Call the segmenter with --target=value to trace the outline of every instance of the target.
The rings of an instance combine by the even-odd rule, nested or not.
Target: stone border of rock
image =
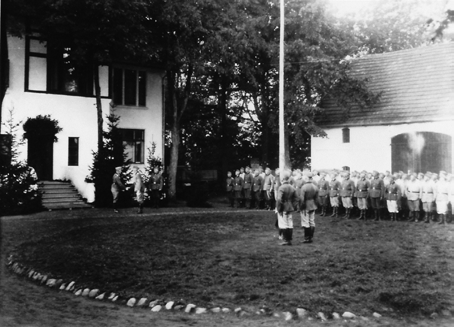
[[[298,308],[293,312],[288,311],[282,312],[273,312],[270,308],[263,306],[254,312],[247,311],[240,307],[233,309],[225,307],[218,307],[208,308],[200,307],[195,304],[189,303],[183,300],[176,301],[160,299],[149,299],[144,297],[137,299],[133,297],[129,298],[122,298],[114,292],[101,292],[101,290],[96,288],[90,288],[78,285],[73,281],[68,282],[62,279],[52,278],[52,275],[39,272],[14,260],[12,255],[9,255],[6,266],[15,273],[45,286],[63,291],[71,292],[76,296],[80,296],[102,301],[108,301],[132,307],[150,308],[150,312],[171,311],[169,310],[182,311],[189,314],[206,314],[210,312],[215,314],[220,313],[228,314],[233,313],[240,317],[255,315],[271,316],[277,318],[282,318],[286,321],[297,320],[315,320],[305,308]],[[350,312],[344,312],[341,317],[340,313],[333,312],[330,319],[337,320],[343,319],[354,322],[357,319],[368,322],[369,318],[362,316],[358,316]],[[329,320],[323,312],[318,312],[314,317],[324,322]],[[383,318],[379,313],[374,312],[372,317],[376,319]]]

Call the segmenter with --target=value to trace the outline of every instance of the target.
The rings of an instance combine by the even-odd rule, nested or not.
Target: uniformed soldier
[[[251,190],[253,179],[253,177],[251,173],[250,172],[250,168],[248,167],[246,167],[244,176],[243,181],[243,194],[246,208],[250,208],[251,196]]]
[[[367,203],[367,199],[369,195],[370,182],[366,180],[366,175],[364,172],[360,174],[360,178],[358,182],[357,182],[355,195],[357,200],[357,204],[360,211],[360,215],[358,219],[358,220],[367,219],[366,212],[368,208]]]
[[[419,221],[420,207],[421,188],[421,184],[417,178],[416,173],[412,173],[410,177],[410,181],[406,184],[406,195],[410,213],[409,216],[410,216],[408,220],[417,222]]]
[[[237,208],[240,208],[241,204],[242,196],[243,184],[243,180],[240,176],[240,170],[236,170],[235,172],[234,185],[233,184],[234,190],[234,196],[237,203]]]
[[[230,207],[234,207],[235,196],[234,195],[234,177],[233,179],[232,174],[229,170],[227,173],[226,186],[226,191],[228,200],[230,204]]]
[[[161,193],[163,186],[163,181],[162,172],[159,172],[159,168],[158,167],[154,167],[153,172],[150,177],[148,183],[148,189],[151,193],[150,198],[151,196],[151,201],[152,207],[158,209],[161,195]]]
[[[252,181],[251,190],[251,199],[252,197],[254,203],[252,203],[251,204],[250,209],[253,209],[253,204],[254,204],[255,209],[259,209],[261,199],[263,184],[263,180],[261,176],[259,175],[259,171],[257,168],[254,172]]]
[[[374,212],[374,220],[376,221],[380,221],[381,217],[380,213],[381,205],[382,202],[384,198],[384,195],[385,189],[383,181],[379,178],[379,173],[374,171],[373,178],[370,182],[369,195],[369,197],[371,201],[371,206]]]
[[[385,188],[385,195],[387,202],[387,207],[389,214],[390,212],[390,217],[391,221],[397,221],[397,215],[399,211],[401,196],[402,193],[400,188],[398,184],[395,183],[395,178],[392,174],[389,177],[389,182],[387,186]]]
[[[329,183],[326,179],[326,175],[325,173],[321,173],[320,178],[318,182],[319,192],[318,191],[319,198],[318,202],[322,208],[322,212],[321,212],[320,216],[324,216],[327,214],[327,210],[329,202]]]
[[[271,173],[271,170],[268,166],[265,170],[265,175],[264,179],[263,188],[265,199],[265,209],[270,211],[273,207],[274,192],[273,185],[274,181],[274,177]]]
[[[400,186],[401,192],[401,205],[400,210],[401,218],[404,220],[407,216],[409,212],[408,207],[408,203],[406,195],[406,186],[408,182],[408,175],[403,173],[401,170],[398,174],[399,174],[399,178],[396,180],[396,184]]]
[[[115,213],[118,213],[117,204],[120,192],[126,189],[126,188],[120,178],[122,168],[123,167],[119,166],[115,168],[115,172],[112,178],[111,193],[112,191],[113,201],[113,209]]]
[[[350,173],[348,172],[344,172],[344,178],[341,184],[340,197],[341,195],[343,207],[346,209],[345,214],[343,218],[349,219],[350,217],[353,206],[352,198],[355,191],[355,187],[354,183],[350,178]]]
[[[318,201],[318,187],[313,183],[312,178],[312,173],[308,173],[307,175],[303,176],[304,183],[301,188],[299,198],[299,206],[301,218],[301,222],[305,237],[303,243],[312,243],[315,230],[315,210],[317,209]]]
[[[281,245],[292,245],[293,233],[293,227],[292,212],[298,208],[298,201],[295,188],[289,184],[290,172],[284,170],[281,174],[281,178],[282,184],[279,188],[276,198],[279,230],[281,228],[284,241]]]
[[[134,166],[133,169],[133,176],[132,180],[134,187],[134,191],[136,194],[136,200],[138,204],[139,207],[137,213],[139,214],[143,213],[144,194],[145,188],[141,174],[141,173],[138,166]]]
[[[421,197],[421,201],[423,206],[424,214],[425,212],[424,222],[429,224],[431,217],[434,207],[435,193],[434,195],[435,189],[435,185],[430,175],[428,173],[424,176],[424,180],[422,184]]]
[[[331,216],[336,218],[338,217],[339,199],[339,194],[341,186],[340,182],[337,179],[337,174],[333,172],[331,175],[331,180],[329,184],[329,190],[330,202],[332,209],[333,207],[333,212]]]
[[[439,224],[446,224],[447,223],[446,219],[446,215],[448,210],[449,192],[450,186],[446,179],[446,175],[447,175],[445,171],[441,171],[439,175],[439,180],[436,185],[435,192],[435,200],[436,204],[437,212],[440,218],[439,220]]]
[[[275,168],[275,177],[273,181],[273,186],[275,201],[275,211],[277,214],[277,197],[279,188],[281,185],[280,171],[278,167],[276,170]],[[276,219],[275,226],[278,230],[279,239],[282,240],[283,238],[282,232],[283,232],[279,227],[279,216],[277,215]]]
[[[294,186],[295,189],[298,197],[299,197],[301,190],[301,188],[305,182],[305,181],[303,178],[303,176],[299,170],[296,170],[293,175],[293,180],[291,185]],[[289,182],[290,184],[290,181]]]

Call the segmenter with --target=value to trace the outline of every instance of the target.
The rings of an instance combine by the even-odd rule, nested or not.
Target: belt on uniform
[[[421,193],[418,191],[411,191],[411,193]]]

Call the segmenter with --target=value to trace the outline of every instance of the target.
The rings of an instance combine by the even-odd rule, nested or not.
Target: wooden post
[[[280,0],[280,43],[279,66],[279,166],[281,173],[285,168],[285,130],[284,107],[284,35],[285,17],[285,13],[284,0]]]

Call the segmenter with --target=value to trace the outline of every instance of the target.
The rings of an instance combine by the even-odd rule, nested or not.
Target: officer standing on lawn
[[[317,210],[318,200],[319,195],[318,192],[318,188],[313,182],[312,177],[312,173],[309,172],[307,175],[303,176],[304,183],[301,188],[299,196],[299,207],[301,218],[301,224],[304,231],[304,239],[303,243],[312,243],[315,230],[315,210]]]
[[[389,175],[389,181],[386,187],[385,188],[385,195],[387,203],[387,207],[389,214],[390,212],[391,221],[397,221],[397,215],[399,211],[401,196],[401,190],[398,184],[395,183],[395,176],[391,175]]]
[[[278,218],[278,224],[280,231],[281,229],[284,241],[281,245],[292,245],[293,233],[293,224],[292,213],[297,209],[298,205],[298,201],[295,188],[289,184],[290,172],[288,171],[284,171],[280,173],[281,177],[282,185],[279,187],[276,199],[276,203]]]
[[[380,221],[381,217],[380,213],[381,205],[382,202],[384,198],[385,189],[384,185],[383,180],[379,178],[379,173],[375,171],[373,174],[373,178],[370,182],[369,195],[371,202],[371,206],[374,212],[374,220],[376,221]]]
[[[270,211],[273,207],[274,189],[273,191],[274,178],[269,167],[268,166],[265,170],[265,175],[264,179],[263,188],[265,199],[265,209]]]
[[[139,214],[143,213],[143,209],[144,195],[145,188],[142,177],[141,173],[138,166],[134,166],[133,169],[133,179],[132,179],[134,187],[134,191],[136,194],[136,200],[139,206],[139,208],[137,212]]]
[[[331,175],[331,180],[329,184],[329,189],[330,203],[333,209],[333,212],[331,216],[336,218],[338,217],[339,199],[339,194],[341,186],[340,182],[337,179],[337,174],[333,171]]]
[[[238,209],[241,205],[242,196],[243,184],[243,180],[240,176],[240,170],[236,170],[235,172],[234,185],[234,196],[237,203],[237,207]]]
[[[159,208],[160,194],[161,191],[163,186],[163,182],[162,173],[160,172],[159,171],[158,167],[154,167],[153,172],[150,177],[148,183],[148,190],[152,193],[150,194],[152,206],[153,207],[157,209]]]
[[[422,184],[421,197],[423,208],[425,214],[424,221],[425,223],[429,223],[434,208],[435,192],[435,185],[429,173],[425,173],[424,180]]]
[[[366,215],[368,207],[367,202],[369,194],[370,183],[367,179],[366,181],[366,176],[365,172],[361,172],[363,173],[360,173],[360,178],[357,183],[355,195],[357,200],[357,205],[360,211],[360,215],[358,219],[358,220],[367,219]]]
[[[112,178],[111,193],[112,191],[113,201],[113,209],[115,213],[118,213],[117,204],[119,197],[119,195],[121,191],[126,189],[125,185],[123,183],[120,177],[122,168],[123,167],[119,166],[115,168],[115,172]]]
[[[346,211],[344,216],[343,218],[349,219],[353,205],[353,203],[352,199],[355,191],[355,187],[354,183],[350,178],[350,174],[351,173],[345,172],[343,178],[344,176],[343,182],[342,180],[340,194],[342,198],[342,203]]]
[[[447,172],[441,171],[439,175],[439,180],[436,185],[435,201],[436,203],[437,212],[440,217],[439,224],[446,224],[446,216],[448,209],[449,194],[449,190],[450,186],[446,179]]]
[[[259,171],[257,168],[254,172],[252,182],[251,188],[252,192],[252,197],[254,204],[255,209],[259,209],[261,199],[263,184],[263,180],[261,176],[259,175]],[[251,205],[250,209],[253,209],[252,202]]]
[[[318,191],[319,199],[319,204],[321,205],[322,209],[320,216],[324,216],[327,214],[327,210],[329,202],[329,182],[324,178],[326,178],[326,174],[321,172],[320,177],[320,178],[318,182],[319,192]]]
[[[244,176],[243,181],[243,194],[245,202],[245,206],[246,208],[250,208],[251,196],[251,190],[253,179],[253,177],[251,173],[250,172],[250,168],[248,167],[246,167]]]
[[[410,213],[409,214],[409,221],[419,222],[420,205],[421,189],[421,185],[419,181],[416,177],[417,177],[416,173],[412,173],[409,182],[407,183],[405,192],[407,197],[407,201]]]
[[[234,207],[234,177],[233,179],[232,174],[229,170],[227,173],[226,186],[227,197],[230,204],[230,207]]]

